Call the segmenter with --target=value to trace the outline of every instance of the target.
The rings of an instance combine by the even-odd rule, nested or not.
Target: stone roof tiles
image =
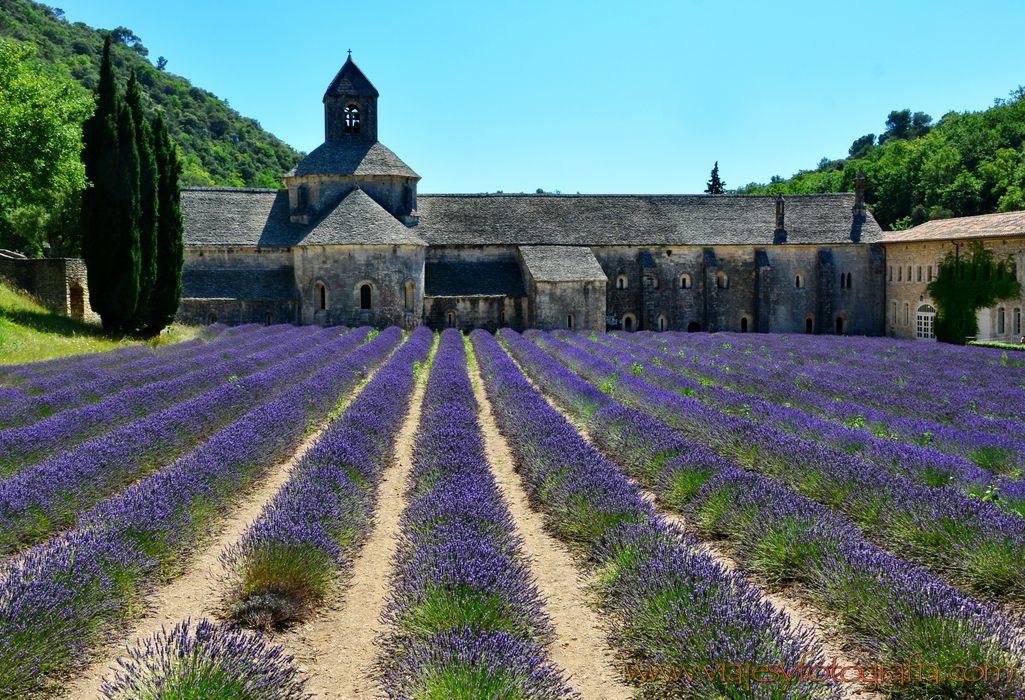
[[[298,299],[292,268],[271,269],[197,268],[186,265],[182,271],[183,299],[223,299],[253,301],[286,301]]]
[[[335,175],[391,175],[419,179],[418,175],[393,152],[378,141],[370,143],[357,141],[324,142],[306,156],[288,176],[300,176],[320,174]]]
[[[772,245],[775,221],[775,196],[638,195],[418,195],[419,235],[431,245],[459,244],[546,245]],[[786,196],[787,243],[820,245],[879,241],[882,231],[871,216],[859,221],[853,215],[854,194]]]
[[[589,247],[567,246],[519,246],[519,251],[525,267],[535,282],[607,281],[607,277]]]
[[[325,99],[332,94],[346,95],[379,97],[378,91],[352,59],[350,54],[347,59],[326,90]]]
[[[883,234],[882,243],[890,243],[1018,236],[1025,236],[1025,212],[1018,211],[930,221],[907,230],[887,232]]]
[[[425,242],[416,234],[415,230],[407,227],[384,209],[361,189],[354,189],[344,196],[340,202],[325,216],[311,226],[298,245],[413,245],[425,246]]]

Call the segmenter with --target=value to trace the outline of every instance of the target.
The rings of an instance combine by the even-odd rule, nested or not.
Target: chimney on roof
[[[781,244],[786,243],[787,237],[787,233],[785,227],[785,205],[783,195],[778,195],[775,202],[775,223],[773,241],[774,244]]]
[[[864,173],[860,172],[856,174],[855,183],[855,201],[853,211],[855,218],[865,218],[867,210],[865,202],[865,178]]]

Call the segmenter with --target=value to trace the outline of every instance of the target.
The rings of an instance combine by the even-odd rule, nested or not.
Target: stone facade
[[[944,220],[942,229],[933,222],[902,232],[889,233],[884,244],[886,251],[886,334],[895,338],[934,340],[935,305],[926,288],[938,273],[940,260],[950,252],[963,251],[970,241],[977,241],[993,252],[997,259],[1008,259],[1013,262],[1018,281],[1025,287],[1025,214],[1017,212],[1010,214],[999,214]],[[1025,333],[1022,316],[1025,311],[1025,294],[1017,298],[1003,301],[990,308],[982,309],[977,313],[979,339],[1018,342]],[[984,237],[972,234],[976,228],[987,223],[979,219],[997,222],[1020,219],[1022,225],[998,236]],[[986,227],[983,232],[996,233]]]

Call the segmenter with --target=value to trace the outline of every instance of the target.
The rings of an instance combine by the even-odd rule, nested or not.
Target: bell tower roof
[[[375,98],[379,97],[378,91],[352,59],[350,50],[347,60],[331,82],[324,95],[324,102],[333,97],[370,97]]]

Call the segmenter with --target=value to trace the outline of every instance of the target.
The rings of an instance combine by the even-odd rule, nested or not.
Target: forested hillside
[[[997,99],[989,109],[976,112],[948,112],[935,124],[929,115],[905,109],[891,112],[881,135],[867,134],[853,141],[846,158],[835,160],[824,158],[814,170],[802,171],[787,179],[774,177],[769,184],[752,183],[739,189],[741,193],[795,194],[853,191],[856,173],[866,173],[866,199],[873,213],[884,229],[903,229],[932,219],[1025,209],[1025,88],[1019,87],[1006,99]]]
[[[242,116],[213,94],[166,70],[166,63],[161,56],[151,62],[141,38],[125,27],[98,29],[65,20],[61,10],[27,0],[0,0],[0,36],[33,45],[37,48],[35,59],[45,71],[60,77],[70,77],[82,87],[83,94],[91,94],[98,80],[101,51],[105,33],[111,31],[115,41],[113,59],[119,81],[123,82],[133,68],[143,88],[146,111],[151,118],[156,111],[162,113],[171,136],[180,145],[183,158],[182,185],[207,185],[280,187],[279,177],[298,162],[300,154],[279,139],[262,129],[257,121]]]

